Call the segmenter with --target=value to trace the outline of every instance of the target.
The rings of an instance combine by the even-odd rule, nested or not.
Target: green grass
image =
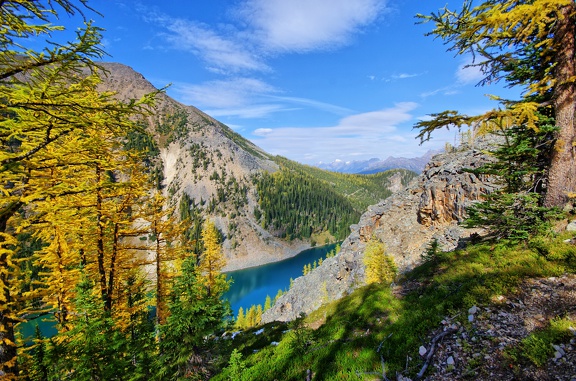
[[[504,244],[479,244],[463,250],[439,254],[401,279],[400,283],[417,285],[416,289],[401,298],[394,296],[389,285],[372,285],[361,288],[344,298],[323,307],[306,318],[307,324],[324,323],[318,329],[300,328],[281,335],[286,326],[266,327],[265,332],[256,339],[251,332],[238,337],[235,344],[244,355],[246,380],[304,380],[308,368],[314,373],[314,380],[372,380],[382,376],[381,355],[385,362],[387,375],[392,376],[398,371],[413,377],[423,364],[416,352],[424,339],[448,316],[466,320],[466,313],[461,313],[473,305],[485,305],[494,301],[497,296],[514,293],[524,278],[557,276],[576,270],[576,248],[561,241],[564,237],[536,239],[521,245],[511,246]],[[566,334],[568,324],[564,318],[550,322],[549,329],[534,333],[521,344],[526,358],[537,365],[550,356],[551,344]],[[225,370],[213,380],[227,380],[229,371]],[[278,346],[268,345],[273,341],[280,341]],[[299,340],[298,335],[304,335],[305,340]],[[407,356],[412,358],[407,364]]]
[[[570,328],[576,326],[576,321],[568,318],[556,318],[551,320],[545,328],[540,330],[535,331],[521,341],[519,346],[509,349],[506,353],[507,357],[515,363],[520,363],[528,361],[539,367],[543,366],[548,360],[553,357],[555,350],[552,345],[568,341],[573,335]]]

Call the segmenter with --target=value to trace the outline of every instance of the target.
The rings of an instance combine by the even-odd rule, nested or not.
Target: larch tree
[[[472,54],[475,59],[474,66],[478,66],[486,77],[479,84],[485,84],[505,80],[511,86],[520,86],[524,89],[523,99],[515,102],[504,100],[504,109],[491,111],[482,115],[469,116],[450,110],[434,114],[432,120],[420,122],[415,126],[421,129],[419,136],[422,141],[429,139],[433,130],[443,127],[483,124],[495,119],[507,118],[513,125],[538,129],[538,111],[552,114],[558,129],[555,138],[555,148],[550,159],[544,202],[545,207],[562,206],[568,201],[569,194],[576,191],[576,129],[575,122],[576,100],[576,47],[576,6],[573,0],[487,0],[480,2],[466,0],[458,12],[445,8],[430,15],[418,15],[422,20],[434,23],[435,27],[429,34],[440,37],[449,45],[449,49],[459,55]]]
[[[202,239],[204,250],[199,260],[198,268],[204,279],[208,294],[220,294],[222,289],[227,289],[228,287],[225,277],[221,272],[226,263],[219,240],[219,233],[213,221],[209,220],[205,222],[202,232]]]
[[[177,222],[174,213],[174,208],[166,208],[167,199],[159,192],[155,192],[150,198],[146,205],[145,213],[142,217],[149,226],[148,230],[151,236],[151,242],[147,247],[148,251],[152,253],[156,282],[156,324],[163,324],[167,315],[166,300],[168,296],[172,279],[177,275],[181,262],[184,258],[186,253],[181,243],[183,238],[184,230],[182,224]]]
[[[73,42],[62,44],[46,42],[46,47],[41,52],[30,48],[30,39],[52,38],[63,28],[52,23],[59,15],[81,13],[89,10],[84,1],[79,1],[77,6],[70,0],[56,0],[48,2],[18,1],[4,1],[0,3],[0,166],[0,285],[0,369],[8,380],[18,374],[14,326],[22,321],[21,300],[17,279],[22,263],[13,259],[19,245],[15,235],[24,228],[18,225],[24,220],[16,218],[24,206],[28,214],[34,215],[34,211],[40,204],[82,190],[69,187],[68,177],[61,178],[55,183],[49,173],[55,169],[72,168],[78,163],[65,155],[75,148],[69,145],[106,128],[118,136],[133,128],[129,117],[140,113],[143,106],[151,101],[152,95],[138,102],[119,103],[111,93],[97,93],[96,87],[100,81],[98,76],[99,68],[92,61],[101,58],[103,53],[99,45],[101,37],[98,29],[89,23],[77,32],[77,39]],[[53,256],[70,249],[65,247],[64,241],[55,237],[63,233],[53,226],[54,239],[50,249]]]
[[[373,236],[368,242],[365,247],[363,262],[365,266],[365,280],[367,284],[376,283],[391,283],[395,278],[397,270],[393,257],[386,254],[385,249],[385,245]]]

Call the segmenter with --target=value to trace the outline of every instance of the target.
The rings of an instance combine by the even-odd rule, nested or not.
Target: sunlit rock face
[[[478,139],[472,147],[463,146],[453,152],[436,155],[430,161],[421,175],[406,188],[378,204],[372,206],[362,215],[358,224],[351,226],[351,233],[343,243],[341,252],[335,257],[325,260],[323,264],[306,276],[296,279],[291,289],[284,295],[278,299],[274,306],[263,314],[263,322],[293,320],[302,312],[308,314],[326,302],[340,298],[364,284],[363,254],[366,244],[372,237],[385,243],[387,254],[393,256],[400,272],[405,272],[413,268],[420,260],[432,241],[436,239],[443,250],[451,250],[463,244],[477,230],[465,229],[458,225],[465,217],[465,210],[467,206],[498,188],[495,179],[485,176],[477,176],[462,169],[467,168],[478,168],[490,159],[485,150],[495,143],[495,137]]]

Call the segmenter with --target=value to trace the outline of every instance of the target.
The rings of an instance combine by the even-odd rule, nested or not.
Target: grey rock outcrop
[[[339,299],[364,283],[363,253],[367,242],[373,237],[385,243],[387,254],[393,256],[400,272],[405,272],[411,269],[419,262],[432,240],[436,239],[443,250],[452,250],[475,231],[463,228],[457,224],[464,218],[466,206],[499,187],[493,178],[477,176],[462,169],[465,168],[477,168],[490,159],[484,150],[495,141],[491,138],[478,142],[474,148],[461,149],[456,152],[439,154],[433,157],[421,175],[406,188],[378,204],[372,206],[362,215],[358,224],[351,226],[351,233],[342,244],[340,253],[334,257],[326,259],[322,264],[307,275],[297,278],[289,291],[278,299],[272,308],[265,312],[262,318],[264,322],[293,320],[302,312],[308,314],[328,301]]]

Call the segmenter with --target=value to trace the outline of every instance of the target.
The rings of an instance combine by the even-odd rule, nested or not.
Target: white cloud
[[[264,118],[276,113],[291,110],[285,108],[281,105],[269,104],[265,104],[261,105],[252,105],[243,107],[235,108],[212,109],[208,109],[202,110],[212,116],[217,118],[220,117],[235,117],[243,119],[253,119]]]
[[[472,58],[468,60],[460,65],[455,75],[459,84],[464,85],[470,84],[474,84],[474,85],[478,83],[485,77],[481,70],[479,66],[469,66],[473,64]]]
[[[269,70],[268,66],[264,63],[251,47],[243,42],[238,40],[237,36],[233,34],[227,35],[222,35],[206,26],[190,21],[182,19],[164,17],[159,19],[166,30],[163,34],[165,38],[174,48],[191,52],[203,59],[213,71],[235,72],[244,71],[264,71]]]
[[[192,104],[200,108],[213,108],[217,109],[224,108],[236,108],[241,106],[245,106],[252,101],[254,97],[266,94],[276,93],[278,91],[274,87],[258,79],[245,77],[237,77],[223,80],[208,81],[201,84],[194,84],[178,83],[173,86],[173,89],[180,101],[187,104]]]
[[[390,155],[401,156],[417,156],[422,154],[431,147],[419,147],[415,137],[417,133],[410,126],[406,128],[404,124],[416,119],[412,112],[419,105],[411,102],[397,104],[390,108],[352,115],[341,119],[336,125],[328,127],[291,127],[259,129],[253,132],[253,142],[268,152],[289,157],[299,161],[314,164],[320,160],[325,161],[359,159],[368,159],[375,156],[386,157]],[[437,140],[433,143],[443,146],[443,142]]]
[[[265,49],[276,51],[308,51],[329,48],[333,46],[340,46],[347,43],[353,34],[359,32],[361,28],[375,21],[385,10],[385,0],[290,0],[249,0],[239,7],[239,14],[254,29],[256,37]]]
[[[193,53],[206,63],[206,69],[221,74],[226,74],[250,71],[263,72],[272,71],[266,62],[266,56],[273,52],[278,53],[301,52],[328,49],[341,46],[349,42],[353,35],[361,32],[363,28],[375,21],[386,9],[386,0],[244,0],[231,13],[237,16],[234,20],[214,26],[210,26],[191,20],[166,15],[142,6],[137,8],[139,12],[146,14],[145,19],[160,28],[159,34],[173,48]]]
[[[353,111],[347,108],[311,99],[298,97],[276,96],[272,95],[267,97],[271,99],[289,103],[301,105],[329,112],[334,114],[341,115],[349,114]]]
[[[400,73],[402,74],[394,75],[391,77],[394,79],[405,79],[410,78],[417,77],[422,75],[422,73]]]
[[[268,128],[260,128],[253,131],[253,134],[257,136],[264,136],[268,135],[273,132],[273,130]]]

